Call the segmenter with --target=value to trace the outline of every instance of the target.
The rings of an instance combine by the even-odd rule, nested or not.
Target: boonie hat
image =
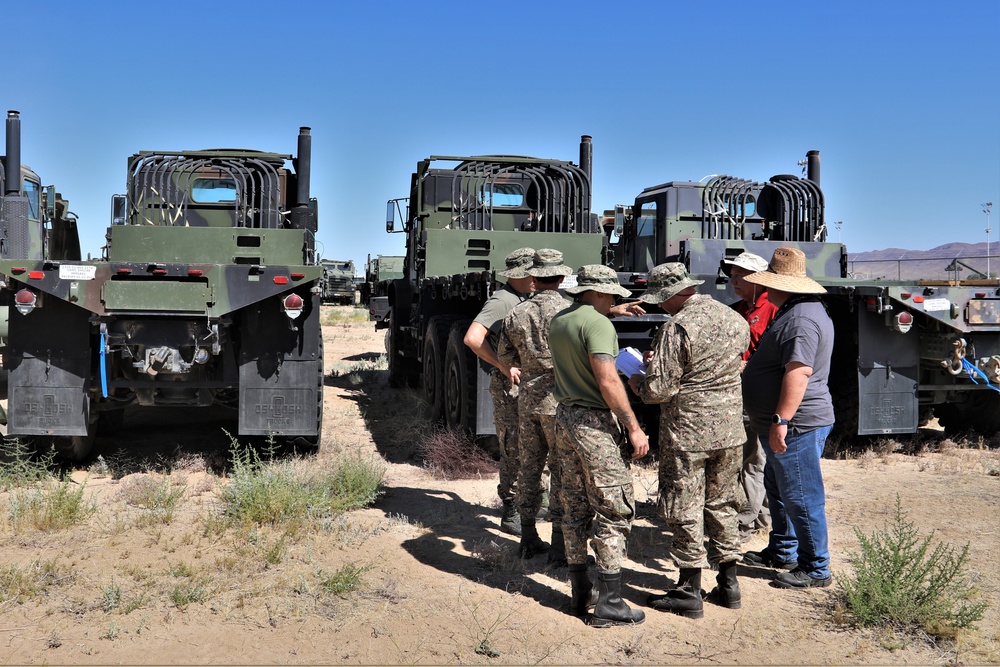
[[[703,284],[704,280],[692,280],[683,263],[673,262],[655,266],[649,273],[647,277],[647,290],[638,298],[645,303],[656,304],[666,301],[684,289]]]
[[[768,266],[768,262],[761,256],[748,252],[743,252],[731,260],[727,259],[723,260],[723,271],[728,277],[732,267],[739,267],[752,272],[758,272],[767,270]]]
[[[528,275],[538,278],[573,275],[574,271],[563,263],[563,252],[554,249],[544,248],[534,253],[532,265],[526,271]]]
[[[506,270],[497,273],[499,275],[506,278],[525,278],[530,277],[526,270],[531,267],[535,251],[533,248],[525,247],[513,251],[505,257]]]
[[[587,291],[592,291],[624,297],[631,297],[631,292],[620,285],[616,272],[609,267],[602,265],[584,265],[576,272],[577,284],[564,290],[567,294],[577,295]]]
[[[826,289],[806,274],[806,258],[804,252],[796,248],[788,247],[782,247],[776,249],[769,265],[766,270],[752,274],[744,278],[745,282],[759,285],[794,294],[812,294],[825,293]]]

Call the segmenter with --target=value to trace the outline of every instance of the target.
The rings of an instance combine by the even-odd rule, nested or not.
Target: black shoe
[[[749,551],[743,554],[742,562],[752,566],[791,570],[795,569],[798,565],[797,561],[782,561],[778,560],[766,549],[759,551]]]
[[[832,576],[824,578],[815,578],[810,576],[803,570],[796,568],[790,572],[778,573],[774,580],[774,585],[780,588],[787,588],[798,589],[814,587],[829,587],[832,583]]]

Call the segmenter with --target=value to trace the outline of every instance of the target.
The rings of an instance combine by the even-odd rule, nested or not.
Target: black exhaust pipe
[[[592,182],[592,159],[593,155],[592,138],[590,135],[581,135],[579,167],[586,173],[588,180]]]
[[[298,135],[297,157],[295,164],[297,179],[297,205],[308,207],[310,198],[311,158],[311,137],[310,132],[311,128],[302,126]]]
[[[807,152],[807,179],[817,185],[820,185],[820,159],[818,150],[811,150]]]
[[[21,159],[20,126],[19,111],[9,110],[6,125],[6,145],[4,191],[6,195],[18,195],[21,191]]]

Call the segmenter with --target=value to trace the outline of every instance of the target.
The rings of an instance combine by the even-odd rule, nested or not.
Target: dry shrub
[[[448,480],[480,478],[498,473],[497,464],[480,448],[471,437],[462,432],[447,428],[441,428],[432,432],[423,439],[420,446],[420,453],[425,465],[435,477]]]

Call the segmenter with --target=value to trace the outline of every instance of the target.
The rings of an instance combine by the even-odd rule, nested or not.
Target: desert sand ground
[[[707,605],[703,620],[690,620],[649,610],[643,625],[597,630],[565,612],[569,591],[566,569],[550,569],[541,557],[521,563],[513,555],[515,540],[499,532],[495,475],[469,480],[441,480],[422,465],[418,448],[426,432],[416,394],[387,387],[382,334],[362,319],[349,319],[349,307],[327,307],[339,320],[324,327],[326,368],[324,435],[320,452],[302,465],[331,466],[345,454],[369,457],[385,466],[385,493],[372,507],[347,513],[312,531],[288,535],[279,528],[223,528],[217,496],[225,478],[231,416],[211,411],[129,413],[122,431],[97,443],[100,460],[68,471],[98,509],[83,525],[52,532],[15,530],[7,518],[10,493],[0,494],[0,592],[16,577],[37,581],[34,594],[0,598],[0,661],[4,664],[478,664],[976,664],[1000,662],[1000,454],[996,448],[959,446],[932,429],[900,445],[882,442],[866,453],[837,453],[823,461],[835,576],[850,572],[849,554],[859,548],[854,529],[871,532],[891,518],[896,496],[918,529],[955,544],[971,543],[970,571],[979,595],[992,603],[978,629],[961,634],[955,644],[935,646],[899,633],[858,629],[836,623],[835,588],[793,592],[769,586],[773,571],[740,567],[744,606],[738,611]],[[647,593],[663,589],[678,573],[664,553],[669,536],[655,510],[655,462],[633,468],[639,513],[630,542],[623,595],[631,605],[643,605]],[[184,495],[170,522],[154,521],[126,502],[128,485],[164,477]],[[328,593],[320,583],[347,565],[362,574],[356,590],[339,595]],[[758,550],[767,543],[757,536],[745,547]]]

